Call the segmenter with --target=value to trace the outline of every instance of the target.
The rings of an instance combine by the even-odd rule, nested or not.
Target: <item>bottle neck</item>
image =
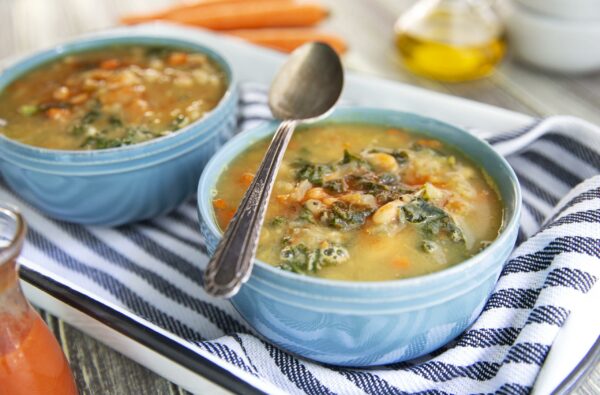
[[[29,310],[29,304],[23,293],[19,283],[18,272],[16,260],[3,262],[0,266],[0,317],[13,316],[18,316]]]
[[[13,208],[0,204],[0,333],[0,355],[13,349],[28,332],[32,326],[35,315],[33,310],[24,296],[19,282],[17,258],[21,250],[26,230],[26,225],[21,215]]]

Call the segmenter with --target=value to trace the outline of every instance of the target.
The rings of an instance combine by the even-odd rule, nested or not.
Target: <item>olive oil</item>
[[[481,78],[492,72],[505,53],[505,44],[501,19],[489,0],[420,0],[399,18],[395,27],[396,45],[407,68],[417,74],[441,81],[457,82]]]
[[[472,45],[459,45],[435,41],[418,37],[407,33],[398,33],[396,40],[396,44],[404,60],[406,67],[416,74],[442,81],[455,82],[470,80],[480,78],[489,74],[494,70],[495,66],[503,57],[505,50],[505,42],[500,36],[484,43]]]

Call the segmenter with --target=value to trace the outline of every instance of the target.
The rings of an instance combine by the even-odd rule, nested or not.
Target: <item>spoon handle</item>
[[[204,279],[204,287],[206,292],[214,296],[228,298],[236,294],[243,283],[249,278],[252,268],[262,225],[275,179],[285,151],[296,125],[296,121],[283,121],[279,126],[269,146],[261,164],[252,182],[240,204],[235,215],[229,224],[206,269]]]

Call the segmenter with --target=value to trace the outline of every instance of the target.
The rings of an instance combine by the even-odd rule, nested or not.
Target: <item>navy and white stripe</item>
[[[553,117],[537,120],[527,128],[485,137],[510,161],[523,186],[524,206],[520,232],[520,244],[506,264],[493,293],[476,323],[450,344],[424,358],[374,369],[335,368],[300,360],[257,338],[228,303],[208,297],[200,285],[208,254],[198,230],[194,199],[185,203],[169,215],[134,225],[112,229],[77,226],[48,219],[22,201],[0,181],[0,200],[18,204],[28,219],[31,229],[23,255],[32,262],[40,262],[57,277],[82,285],[94,299],[119,305],[197,346],[196,350],[218,357],[227,362],[232,373],[244,372],[269,382],[287,393],[328,394],[455,394],[480,393],[525,394],[529,392],[557,334],[572,309],[600,278],[600,175],[600,129],[573,117]],[[238,130],[245,129],[270,119],[264,86],[247,84],[242,87]]]

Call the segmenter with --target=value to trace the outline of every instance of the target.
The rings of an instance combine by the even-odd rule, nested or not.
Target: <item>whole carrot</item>
[[[329,12],[322,6],[315,3],[297,3],[292,1],[276,0],[254,0],[252,1],[241,1],[233,3],[228,2],[207,4],[203,7],[198,7],[170,13],[162,19],[179,23],[197,26],[215,30],[250,29],[254,28],[308,26],[316,24],[325,18]]]
[[[128,15],[122,16],[120,20],[122,24],[136,24],[158,20],[167,20],[170,18],[177,18],[189,11],[197,12],[203,9],[210,13],[210,6],[217,4],[233,4],[246,2],[250,3],[264,1],[274,1],[272,0],[196,0],[198,1],[180,3],[154,12]],[[278,0],[282,2],[292,2],[292,0]]]
[[[268,47],[285,52],[290,52],[305,43],[315,41],[324,42],[328,44],[340,54],[346,52],[347,46],[344,40],[340,37],[336,35],[312,29],[292,28],[268,28],[264,29],[255,29],[233,30],[224,32],[224,33],[238,37],[255,44]]]

